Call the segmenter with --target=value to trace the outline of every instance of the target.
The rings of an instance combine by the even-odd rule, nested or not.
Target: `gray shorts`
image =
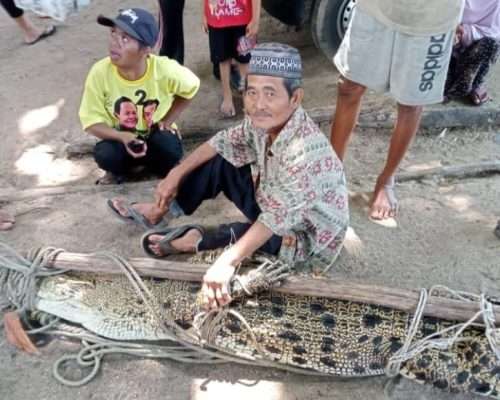
[[[349,27],[334,59],[334,63],[341,74],[348,79],[377,91],[388,92],[401,104],[415,106],[442,102],[444,89],[453,43],[454,31],[430,36],[413,36],[401,33],[388,28],[370,15],[356,8],[353,14]]]

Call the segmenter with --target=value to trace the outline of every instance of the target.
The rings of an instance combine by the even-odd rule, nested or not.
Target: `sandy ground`
[[[93,183],[100,173],[90,158],[67,160],[62,156],[65,144],[83,137],[77,117],[82,84],[90,65],[106,54],[106,31],[94,23],[97,13],[114,14],[116,9],[138,3],[111,0],[97,3],[60,26],[57,35],[32,47],[24,46],[11,20],[0,13],[0,76],[2,80],[0,119],[0,194],[37,188],[62,187],[78,189],[67,195],[33,196],[1,204],[5,209],[17,214],[16,229],[0,234],[0,239],[23,251],[36,246],[56,246],[72,251],[112,250],[126,256],[141,256],[138,240],[141,232],[112,218],[106,209],[105,199],[120,193],[136,200],[150,198],[154,186],[146,183],[132,191],[124,187],[96,188]],[[362,130],[355,137],[345,164],[351,191],[352,228],[358,240],[352,240],[331,273],[335,277],[396,287],[417,288],[439,283],[458,289],[498,293],[500,287],[499,242],[491,233],[499,215],[500,176],[451,181],[437,180],[399,184],[397,189],[401,199],[401,217],[393,228],[374,224],[366,220],[366,198],[383,163],[390,132],[382,130]],[[272,370],[229,365],[214,367],[181,365],[173,362],[116,357],[107,358],[97,379],[82,388],[70,389],[57,384],[51,376],[52,363],[62,354],[76,350],[76,346],[56,339],[43,348],[41,356],[32,357],[19,353],[0,340],[0,399],[124,399],[247,399],[259,397],[263,400],[294,399],[406,399],[468,399],[474,396],[448,394],[401,379],[386,387],[387,378],[346,380],[313,378]],[[493,129],[471,129],[466,130],[430,131],[420,133],[402,165],[403,172],[441,165],[457,165],[500,158],[500,135]],[[203,81],[201,91],[181,122],[198,124],[214,118],[219,102],[219,88],[211,76],[206,37],[201,33],[198,1],[188,0],[186,7],[186,63]],[[306,108],[330,105],[334,102],[336,76],[331,64],[301,35],[288,35],[300,48],[304,59],[306,82]],[[238,217],[238,211],[221,198],[202,207],[193,218],[205,223],[213,223]],[[280,39],[280,27],[270,26],[263,35],[263,39]],[[366,102],[387,102],[386,98],[370,93]],[[154,8],[155,1],[141,2],[141,6]]]

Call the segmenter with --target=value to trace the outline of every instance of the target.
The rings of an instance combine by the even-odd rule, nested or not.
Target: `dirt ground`
[[[141,232],[112,218],[106,208],[105,199],[120,193],[136,200],[150,198],[154,185],[146,182],[135,185],[97,187],[92,183],[101,174],[90,157],[69,160],[64,157],[64,146],[83,137],[77,116],[83,81],[90,66],[106,54],[106,31],[94,23],[98,13],[115,15],[116,9],[139,3],[130,1],[109,0],[95,3],[60,27],[57,35],[32,47],[23,46],[13,23],[4,13],[0,13],[0,76],[2,80],[0,119],[0,199],[2,207],[18,216],[15,230],[0,233],[0,240],[22,251],[37,246],[54,246],[77,252],[109,250],[128,256],[142,256],[138,241]],[[450,181],[437,179],[399,184],[397,188],[401,201],[401,215],[394,227],[382,226],[369,222],[366,217],[367,193],[371,190],[377,171],[382,167],[390,133],[385,130],[364,129],[355,136],[345,165],[351,192],[351,237],[338,262],[331,272],[332,277],[403,288],[429,287],[437,283],[461,290],[500,293],[500,241],[491,233],[499,216],[500,175]],[[96,380],[81,388],[73,389],[61,386],[51,376],[52,363],[64,353],[76,351],[76,344],[55,340],[42,348],[40,356],[34,357],[19,353],[0,339],[0,399],[12,400],[115,399],[176,399],[206,400],[227,398],[272,400],[353,399],[473,399],[471,395],[452,395],[405,380],[388,383],[386,377],[346,380],[308,377],[274,370],[227,365],[217,367],[121,357],[107,357]],[[401,167],[403,173],[429,167],[458,165],[500,159],[500,134],[493,128],[421,131]],[[188,0],[185,11],[186,63],[203,81],[200,93],[182,119],[181,125],[217,124],[216,113],[219,102],[219,88],[211,76],[207,40],[200,28],[199,1]],[[305,67],[306,109],[334,103],[336,74],[332,65],[301,35],[291,33],[285,37],[300,47]],[[237,210],[221,198],[204,205],[192,218],[204,223],[214,223],[239,217]],[[280,40],[280,27],[270,26],[260,38]],[[37,195],[43,188],[67,188],[67,194]],[[386,98],[369,93],[367,102],[387,102]],[[155,1],[141,1],[140,6],[155,9]]]

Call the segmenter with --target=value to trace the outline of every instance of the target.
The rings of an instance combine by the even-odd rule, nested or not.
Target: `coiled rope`
[[[174,321],[160,316],[157,311],[156,300],[133,267],[128,261],[117,255],[107,252],[98,252],[91,255],[110,259],[121,270],[131,283],[137,294],[155,317],[163,334],[171,338],[171,342],[162,344],[124,342],[106,339],[90,333],[82,328],[78,329],[62,322],[59,318],[39,312],[40,328],[28,330],[28,334],[40,333],[58,335],[81,340],[82,348],[77,354],[65,355],[56,361],[53,367],[53,377],[66,386],[78,387],[84,385],[93,379],[99,372],[103,356],[107,354],[123,354],[144,357],[169,359],[181,362],[215,364],[229,362],[261,366],[275,367],[304,374],[321,375],[325,374],[284,365],[280,365],[266,360],[257,360],[251,357],[246,359],[230,354],[215,346],[201,347],[213,342],[213,334],[218,331],[221,319],[230,314],[242,320],[240,314],[225,308],[216,313],[212,313],[207,321],[216,316],[211,324],[201,332],[189,333],[183,329]],[[6,244],[0,242],[0,311],[15,309],[27,322],[26,312],[36,310],[37,279],[67,272],[66,270],[58,270],[48,266],[53,259],[65,250],[52,248],[39,249],[29,252],[26,258],[22,257]],[[68,361],[75,362],[84,376],[80,379],[68,379],[61,374],[61,367]],[[274,270],[276,279],[284,276],[281,263]],[[252,332],[251,334],[258,350],[262,352]],[[83,369],[92,368],[85,376]],[[240,283],[245,292],[251,290]],[[251,328],[245,321],[244,324],[251,333]],[[273,267],[266,261],[265,266]]]

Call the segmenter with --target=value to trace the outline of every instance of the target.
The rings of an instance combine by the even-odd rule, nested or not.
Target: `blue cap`
[[[98,23],[105,26],[112,27],[116,26],[126,32],[130,36],[145,45],[151,47],[155,45],[158,38],[158,28],[157,23],[153,15],[144,9],[138,8],[128,8],[120,11],[117,17],[113,19],[99,15],[97,19]]]

